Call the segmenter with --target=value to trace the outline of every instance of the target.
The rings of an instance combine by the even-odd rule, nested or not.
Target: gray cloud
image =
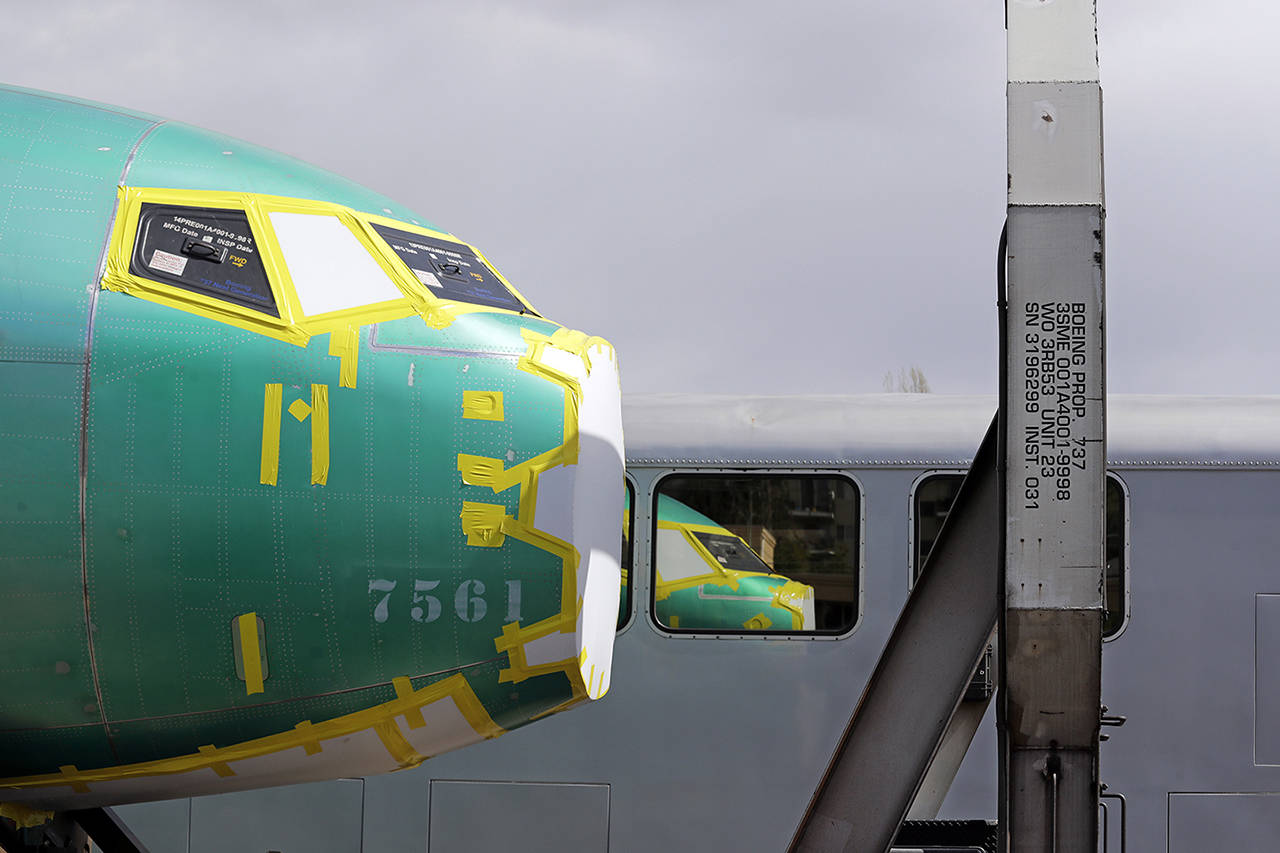
[[[173,4],[80,2],[29,10],[0,37],[9,82],[130,106],[215,129],[294,154],[393,196],[482,248],[548,317],[611,338],[620,347],[627,391],[877,391],[885,371],[918,363],[939,392],[991,392],[995,386],[994,250],[1004,208],[1004,36],[1002,16],[990,3],[704,2],[487,2],[460,4],[223,2],[201,14]],[[1280,351],[1269,317],[1275,310],[1271,232],[1280,183],[1272,86],[1280,65],[1272,45],[1280,26],[1270,4],[1243,1],[1213,7],[1182,0],[1159,5],[1103,3],[1100,20],[1107,151],[1110,379],[1114,391],[1267,392]],[[222,23],[215,38],[193,38],[190,20],[210,15]]]

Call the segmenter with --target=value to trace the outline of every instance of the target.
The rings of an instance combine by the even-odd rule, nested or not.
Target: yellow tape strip
[[[419,314],[431,328],[446,328],[460,315],[474,313],[524,314],[506,309],[441,299],[424,286],[373,228],[374,223],[466,244],[451,234],[324,201],[283,197],[256,193],[164,188],[119,187],[118,210],[110,240],[101,286],[108,291],[121,292],[305,347],[313,335],[338,332],[350,325],[362,325]],[[278,318],[220,299],[133,274],[129,269],[143,205],[149,203],[218,208],[244,212],[258,245],[259,254],[280,314]],[[389,301],[305,317],[268,215],[277,211],[335,216],[347,226],[401,292],[402,296]],[[525,307],[529,303],[475,247],[469,246]],[[351,383],[341,382],[342,387],[355,387],[353,357]]]
[[[423,728],[426,724],[420,708],[412,707],[405,711],[404,716],[409,729]],[[398,698],[404,698],[412,695],[413,690],[411,680],[407,677],[398,677],[393,679],[393,686]]]
[[[54,812],[32,808],[20,803],[0,802],[0,816],[12,820],[19,829],[31,828],[42,825],[52,820]]]
[[[550,337],[527,329],[521,329],[521,335],[530,348],[517,362],[517,368],[562,386],[565,393],[564,426],[564,443],[558,451],[561,456],[560,460],[564,465],[576,464],[579,446],[578,424],[581,396],[581,387],[579,382],[571,376],[542,362],[542,354],[549,345],[559,349],[568,349],[575,341],[583,344],[582,351],[568,350],[583,358],[584,364],[590,366],[585,347],[587,342],[604,339],[587,339],[581,333],[561,328]]]
[[[316,724],[289,730],[226,747],[205,746],[196,753],[152,761],[81,771],[73,765],[65,765],[56,773],[0,779],[0,788],[36,789],[71,786],[76,792],[86,792],[91,783],[176,774],[225,766],[230,762],[254,758],[331,739],[347,737],[403,715],[408,708],[419,708],[445,698],[451,698],[475,733],[481,738],[492,739],[506,733],[492,719],[463,675],[456,674],[402,697]]]
[[[797,581],[788,579],[786,583],[774,589],[775,607],[788,611],[791,617],[793,630],[804,629],[803,604],[806,594],[812,588]]]
[[[236,775],[225,761],[212,760],[208,766],[220,777],[231,777]],[[218,748],[212,745],[204,745],[197,748],[200,754],[212,757],[217,755],[219,751]]]
[[[562,594],[560,614],[556,618],[561,630],[568,632],[574,631],[581,602],[577,597],[577,571],[580,561],[580,554],[571,544],[539,529],[524,521],[525,516],[522,512],[521,520],[507,516],[502,523],[502,531],[516,539],[539,549],[559,556],[562,560]],[[525,639],[532,639],[537,637],[531,636]]]
[[[323,485],[327,482],[330,460],[329,411],[328,386],[321,384],[312,384],[311,419],[311,444],[312,458],[311,481],[313,485]]]
[[[761,612],[744,621],[742,628],[749,630],[765,630],[772,626],[773,622],[765,612]]]
[[[260,655],[260,642],[256,612],[250,612],[237,616],[238,635],[245,678],[246,695],[251,695],[264,692],[264,683],[262,661]]]
[[[67,780],[64,784],[69,784],[74,793],[88,793],[90,790],[89,785],[82,781],[77,781],[76,777],[81,776],[80,772],[75,765],[63,765],[59,767],[59,775]]]
[[[462,532],[467,535],[467,546],[494,548],[500,547],[505,540],[503,526],[506,510],[504,505],[464,501],[460,515]]]
[[[522,328],[521,334],[528,347],[517,368],[561,386],[564,392],[563,443],[555,449],[509,469],[501,459],[462,454],[458,455],[458,468],[465,484],[491,487],[495,493],[519,485],[518,515],[502,518],[501,532],[560,558],[562,565],[562,595],[560,613],[524,628],[516,622],[505,626],[494,644],[498,651],[507,653],[508,667],[499,671],[499,682],[517,683],[534,676],[563,671],[571,685],[572,695],[567,701],[537,716],[558,712],[586,698],[595,687],[595,672],[584,682],[586,659],[581,655],[554,662],[529,666],[523,644],[556,632],[573,633],[583,603],[577,595],[577,577],[580,555],[573,545],[535,528],[538,477],[554,466],[576,464],[578,455],[578,416],[581,398],[581,384],[572,376],[543,362],[548,347],[566,351],[580,358],[587,373],[591,370],[592,353],[612,360],[616,357],[607,341],[563,328],[548,336]],[[602,671],[599,676],[601,688],[605,677]]]
[[[311,739],[312,735],[313,724],[309,721],[303,721],[295,725],[295,730],[305,737],[301,743],[307,755],[318,754],[323,750],[318,739]]]
[[[541,473],[564,462],[564,448],[560,447],[507,469],[503,460],[466,454],[458,454],[458,469],[466,484],[487,487],[498,493],[515,486],[520,486],[518,516],[532,523],[535,515],[538,479]]]
[[[260,477],[260,483],[275,486],[278,478],[280,431],[282,399],[282,385],[278,383],[267,383],[264,390],[264,401]]]
[[[463,419],[473,419],[493,421],[504,421],[504,404],[503,391],[494,391],[463,390]]]
[[[343,329],[333,331],[330,335],[328,355],[340,357],[339,383],[340,387],[351,388],[357,388],[357,382],[359,347],[359,326],[348,326]]]
[[[379,722],[374,725],[374,730],[392,758],[403,768],[417,767],[427,758],[417,752],[407,740],[396,724],[393,719]]]

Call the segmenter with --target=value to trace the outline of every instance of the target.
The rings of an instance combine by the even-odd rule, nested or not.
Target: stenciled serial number
[[[445,613],[443,603],[436,593],[441,581],[416,579],[412,583],[411,599],[408,588],[402,595],[408,599],[404,614],[415,623],[433,623]],[[483,620],[489,611],[488,602],[485,597],[486,584],[478,579],[462,581],[452,595],[452,611],[460,621],[469,623]],[[375,623],[384,623],[392,618],[392,597],[400,582],[390,579],[369,580],[368,593],[386,593],[379,597],[373,607],[373,619]],[[521,616],[521,580],[506,580],[506,622],[520,621]]]
[[[1088,328],[1085,302],[1038,303],[1028,301],[1026,308],[1023,405],[1029,420],[1024,424],[1023,451],[1025,460],[1024,509],[1040,509],[1042,497],[1069,502],[1073,494],[1073,472],[1087,470],[1085,439],[1079,428],[1088,411]]]

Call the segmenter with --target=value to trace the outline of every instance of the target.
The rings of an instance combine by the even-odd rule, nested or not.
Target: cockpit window
[[[408,317],[417,313],[441,329],[458,316],[488,309],[538,316],[474,248],[444,234],[322,200],[279,197],[247,192],[120,186],[119,205],[100,281],[103,290],[124,293],[218,322],[303,346],[314,336]]]
[[[246,213],[239,210],[178,206],[143,203],[139,217],[138,233],[130,263],[130,273],[141,277],[216,298],[274,316],[280,316]]]
[[[401,299],[404,294],[345,223],[335,215],[271,211],[269,217],[304,314],[311,316]]]
[[[406,265],[417,279],[439,298],[455,300],[523,312],[527,309],[479,258],[471,248],[463,244],[413,233],[370,222],[374,230]]]
[[[693,535],[721,565],[730,570],[770,574],[774,571],[748,548],[742,540],[735,536],[693,530]]]

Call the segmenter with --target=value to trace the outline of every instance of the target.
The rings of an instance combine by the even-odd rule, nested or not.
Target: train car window
[[[1116,475],[1108,474],[1106,482],[1106,533],[1105,609],[1103,631],[1103,638],[1108,639],[1119,634],[1127,619],[1128,554],[1126,545],[1127,533],[1127,517],[1126,494],[1122,483]]]
[[[269,217],[304,314],[311,316],[405,298],[404,294],[345,223],[335,215],[271,211]]]
[[[143,203],[141,207],[136,239],[130,262],[130,271],[133,275],[218,299],[274,316],[279,314],[254,236],[245,213],[240,210]]]
[[[631,576],[634,546],[633,540],[635,495],[633,487],[629,481],[624,481],[625,489],[625,497],[620,565],[621,571],[621,582],[617,630],[621,630],[627,622],[631,612]]]
[[[843,633],[853,628],[859,612],[860,494],[852,480],[837,475],[732,474],[671,475],[660,481],[654,507],[652,602],[654,617],[661,627],[680,632],[742,633]]]
[[[957,474],[937,474],[929,477],[919,483],[915,493],[913,537],[912,586],[919,578],[919,574],[958,492],[965,476]]]
[[[373,229],[408,267],[413,275],[437,297],[496,307],[521,312],[528,310],[468,245],[396,229],[375,223],[371,223]]]
[[[1108,472],[1106,483],[1105,555],[1106,559],[1103,639],[1118,635],[1126,619],[1127,555],[1125,546],[1126,534],[1126,495],[1119,478]],[[913,520],[912,583],[918,580],[920,572],[963,481],[963,474],[937,474],[920,479],[915,488]]]

